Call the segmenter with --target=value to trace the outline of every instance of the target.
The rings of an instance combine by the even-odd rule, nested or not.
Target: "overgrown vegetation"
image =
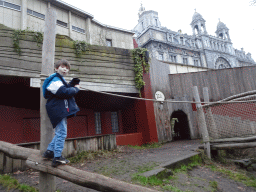
[[[21,49],[19,43],[21,38],[22,30],[14,30],[12,37],[13,41],[14,51],[20,55],[21,53]]]
[[[150,143],[144,144],[140,146],[136,145],[135,146],[129,145],[128,146],[135,149],[145,149],[154,148],[158,148],[162,146],[162,144],[161,143],[154,142]]]
[[[25,30],[14,30],[12,35],[14,51],[20,55],[21,55],[20,40],[25,37],[21,37],[23,36],[27,36],[25,35],[29,33],[32,34],[33,40],[37,42],[37,46],[40,47],[40,46],[43,42],[43,33],[41,32],[37,32],[27,29]]]
[[[75,51],[76,56],[81,56],[82,52],[87,52],[85,51],[89,50],[89,43],[87,43],[84,41],[80,41],[76,40],[78,41],[73,41],[73,44]]]
[[[148,186],[160,187],[163,190],[169,190],[177,192],[183,192],[178,186],[187,186],[189,189],[193,186],[197,186],[197,183],[189,183],[187,184],[183,183],[179,183],[179,176],[183,174],[183,177],[189,177],[188,172],[197,166],[205,167],[210,169],[215,172],[219,172],[231,179],[235,181],[241,182],[247,186],[256,188],[256,177],[243,170],[237,169],[237,167],[233,168],[225,164],[224,166],[221,162],[216,162],[208,159],[203,153],[202,155],[195,156],[191,158],[191,162],[187,165],[182,165],[172,170],[173,175],[166,177],[162,177],[163,173],[156,176],[146,177],[142,176],[141,173],[151,170],[152,169],[147,169],[140,171],[132,176],[133,181],[137,182],[143,185]],[[204,187],[206,191],[211,191],[213,192],[218,191],[218,182],[214,180],[208,182],[208,187]],[[207,179],[192,177],[195,179],[201,179],[207,183]],[[186,190],[187,192],[190,190]]]
[[[38,190],[36,188],[29,186],[25,184],[21,184],[15,179],[9,175],[5,174],[7,175],[0,175],[0,184],[7,188],[8,191],[12,189],[17,189],[23,192],[37,192]]]
[[[33,32],[33,39],[37,42],[37,46],[40,47],[40,44],[44,43],[43,42],[43,33],[41,32]]]
[[[143,81],[143,77],[144,69],[147,74],[149,71],[149,69],[150,65],[148,59],[150,58],[146,56],[147,49],[145,48],[137,48],[132,50],[134,63],[135,79],[135,85],[139,90],[140,92],[141,88],[145,85],[145,82]],[[141,97],[141,94],[140,95]]]
[[[148,185],[151,186],[159,186],[164,190],[169,190],[177,192],[182,192],[182,190],[181,190],[176,187],[172,185],[171,185],[170,181],[178,179],[177,178],[177,174],[182,172],[186,172],[196,166],[201,165],[202,161],[200,156],[195,156],[191,158],[191,162],[187,165],[183,165],[179,167],[172,170],[173,174],[174,175],[169,176],[166,178],[165,179],[166,172],[161,172],[160,174],[149,177],[142,176],[141,173],[152,170],[155,167],[147,167],[138,171],[135,175],[134,173],[132,177],[133,181],[134,181],[146,186]]]

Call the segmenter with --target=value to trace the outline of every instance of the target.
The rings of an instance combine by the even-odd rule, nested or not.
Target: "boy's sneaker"
[[[52,165],[53,167],[57,167],[59,165],[65,165],[69,163],[70,163],[70,161],[61,156],[59,157],[54,157],[52,161]]]
[[[48,150],[44,152],[43,157],[44,158],[50,159],[54,158],[54,152],[49,150]]]

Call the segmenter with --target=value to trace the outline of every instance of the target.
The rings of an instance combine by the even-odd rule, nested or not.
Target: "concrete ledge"
[[[157,168],[159,169],[154,169],[150,171],[145,172],[139,175],[143,176],[148,177],[159,174],[160,173],[166,170],[165,168]]]
[[[172,160],[162,164],[154,169],[150,171],[145,172],[139,175],[147,177],[154,176],[155,176],[164,172],[165,170],[166,172],[166,174],[165,174],[167,177],[171,175],[172,175],[171,171],[166,169],[169,169],[177,167],[183,164],[188,164],[190,162],[190,158],[199,154],[201,154],[198,152],[194,152],[190,154],[179,158],[175,159]]]
[[[185,156],[179,157],[181,158],[174,159],[165,163],[161,164],[160,167],[164,167],[169,169],[174,168],[182,164],[188,164],[190,160],[190,158],[199,154],[201,153],[198,152],[194,152],[190,154]]]

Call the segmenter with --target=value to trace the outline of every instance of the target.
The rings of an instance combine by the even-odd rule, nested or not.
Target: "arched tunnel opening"
[[[182,111],[180,110],[173,112],[171,116],[172,128],[173,136],[173,140],[189,140],[191,139],[189,126],[188,121],[187,115]]]

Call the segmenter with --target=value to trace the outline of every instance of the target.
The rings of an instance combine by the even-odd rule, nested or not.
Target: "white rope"
[[[83,90],[90,91],[102,94],[109,95],[113,96],[126,98],[131,99],[143,100],[148,101],[158,102],[175,103],[191,103],[200,104],[198,103],[203,104],[220,104],[237,103],[241,103],[256,102],[256,100],[242,101],[224,101],[218,102],[220,101],[214,102],[203,102],[187,101],[172,101],[168,100],[160,101],[155,99],[151,99],[135,97],[128,96],[116,94],[102,91],[90,90],[92,89],[85,88],[80,85],[80,88]]]

